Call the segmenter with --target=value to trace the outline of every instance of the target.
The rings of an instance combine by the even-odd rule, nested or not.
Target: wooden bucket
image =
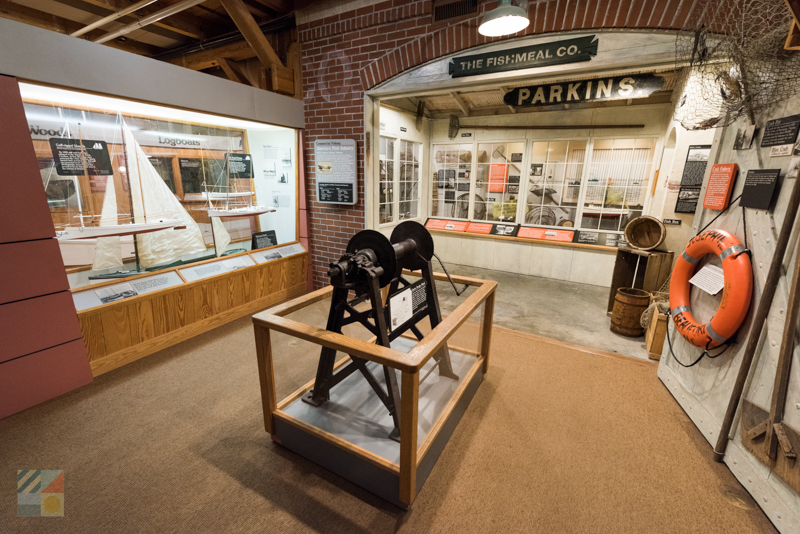
[[[650,299],[650,293],[639,289],[631,288],[620,288],[617,292],[612,312],[611,323],[610,329],[614,332],[629,337],[638,337],[644,335],[644,330],[640,323],[642,315],[649,305]]]
[[[631,247],[643,250],[649,250],[654,249],[662,244],[666,236],[666,229],[662,222],[655,218],[650,216],[641,216],[635,218],[629,222],[624,231],[626,241]]]

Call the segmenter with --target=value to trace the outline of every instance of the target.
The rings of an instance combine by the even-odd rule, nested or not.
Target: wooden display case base
[[[299,396],[283,407],[281,413],[276,415],[273,439],[283,446],[397,506],[405,509],[408,505],[399,500],[399,477],[400,444],[388,437],[393,427],[391,417],[363,377],[354,373],[331,391],[331,400],[318,407],[305,404]],[[418,429],[418,445],[423,445],[434,427],[440,429],[416,467],[416,493],[420,491],[483,380],[483,361],[451,348],[451,360],[459,381],[444,378],[433,372],[420,386]],[[404,352],[416,345],[401,337],[399,347],[394,341],[391,346]],[[385,386],[379,364],[367,364],[383,387]],[[358,453],[356,449],[362,449],[375,456],[371,461]],[[421,371],[426,375],[435,364],[431,359]],[[329,434],[338,439],[336,444],[324,435]],[[303,387],[301,397],[312,388]]]

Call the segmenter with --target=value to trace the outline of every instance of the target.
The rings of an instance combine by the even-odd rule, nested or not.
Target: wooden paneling
[[[161,290],[79,312],[80,325],[93,373],[96,376],[247,314],[253,313],[289,298],[303,294],[306,290],[307,253],[252,266],[214,277]]]

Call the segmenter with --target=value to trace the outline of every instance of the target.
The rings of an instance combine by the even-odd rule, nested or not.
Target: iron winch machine
[[[406,221],[397,226],[389,239],[375,230],[363,230],[352,236],[346,248],[346,253],[335,263],[331,263],[328,272],[333,290],[326,330],[342,334],[342,327],[358,322],[376,336],[375,343],[389,348],[392,341],[409,331],[420,341],[424,337],[417,324],[428,317],[432,330],[442,321],[431,261],[434,256],[434,243],[431,235],[423,225],[413,221]],[[329,400],[331,389],[356,371],[361,373],[392,416],[394,428],[389,437],[399,442],[400,395],[395,370],[383,365],[386,391],[367,366],[367,360],[351,355],[348,365],[334,373],[336,350],[322,347],[314,387],[302,400],[308,404],[319,406]],[[433,357],[440,376],[459,380],[452,368],[449,351],[446,344]],[[402,276],[403,270],[421,271],[421,279],[412,284]],[[356,310],[356,305],[369,302],[369,309]],[[388,292],[385,305],[380,291],[387,286]],[[349,300],[350,291],[354,291],[355,297]]]

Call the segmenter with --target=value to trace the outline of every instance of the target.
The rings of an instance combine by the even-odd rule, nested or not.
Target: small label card
[[[706,265],[701,269],[691,278],[689,282],[707,293],[711,295],[715,295],[723,289],[724,285],[724,273],[722,268],[714,265]]]

